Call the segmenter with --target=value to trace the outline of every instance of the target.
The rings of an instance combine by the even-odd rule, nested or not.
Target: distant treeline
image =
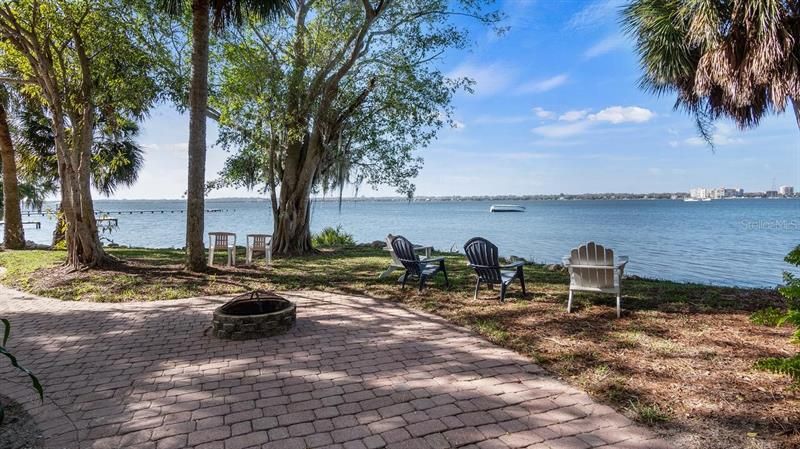
[[[410,200],[418,202],[425,201],[437,201],[441,202],[450,201],[526,201],[549,200],[599,200],[654,199],[681,199],[689,197],[689,193],[684,192],[676,193],[650,193],[644,194],[622,193],[600,193],[533,195],[498,195],[476,196],[416,196]],[[352,198],[343,198],[342,201],[408,201],[408,198],[394,197],[356,197]],[[317,201],[339,201],[339,197],[335,198],[316,198]]]
[[[454,201],[532,201],[557,200],[681,200],[690,196],[688,192],[667,192],[665,193],[595,193],[573,194],[527,195],[504,195],[482,196],[416,196],[410,200],[416,202],[433,201],[441,202]],[[395,197],[353,197],[349,198],[342,198],[341,201],[409,201],[409,198]],[[765,198],[768,196],[763,192],[749,192],[744,194],[743,198]],[[337,202],[341,200],[337,197],[315,198],[315,201],[330,201]]]

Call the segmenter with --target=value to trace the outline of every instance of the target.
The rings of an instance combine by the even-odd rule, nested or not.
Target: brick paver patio
[[[9,347],[42,379],[48,398],[43,405],[36,400],[22,378],[0,363],[0,392],[25,402],[44,432],[47,448],[103,448],[292,449],[315,448],[361,449],[368,448],[584,448],[595,447],[666,449],[669,445],[606,406],[594,403],[586,394],[553,379],[525,357],[496,346],[437,317],[368,298],[310,292],[285,295],[298,303],[298,324],[291,333],[270,339],[240,342],[220,341],[208,333],[211,312],[223,299],[205,298],[149,303],[101,304],[37,298],[0,288],[0,316],[10,318],[14,326]]]

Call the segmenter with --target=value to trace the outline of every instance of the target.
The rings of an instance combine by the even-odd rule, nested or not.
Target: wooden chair
[[[391,246],[398,259],[405,269],[405,273],[402,279],[402,288],[404,288],[409,277],[417,277],[419,281],[419,290],[422,291],[426,280],[439,272],[443,273],[445,280],[445,285],[449,288],[449,282],[445,266],[444,257],[425,259],[421,260],[415,251],[414,245],[405,238],[401,236],[394,236],[391,241]]]
[[[623,276],[624,268],[629,261],[628,257],[621,256],[615,261],[613,251],[593,242],[589,242],[572,250],[569,256],[563,257],[563,265],[568,268],[570,277],[569,296],[567,308],[568,314],[571,310],[574,291],[584,291],[616,294],[616,306],[617,318],[621,317],[621,281]]]
[[[384,278],[396,270],[404,270],[405,268],[393,250],[391,244],[391,240],[395,237],[390,233],[386,238],[386,247],[383,249],[389,253],[392,260],[388,268],[379,275],[379,279]],[[422,260],[430,258],[433,247],[431,246],[414,245],[415,252],[424,252],[424,257]]]
[[[209,232],[209,245],[208,264],[213,266],[214,258],[214,252],[220,250],[227,251],[227,266],[231,266],[235,265],[236,241],[236,236],[234,233],[226,232]]]
[[[515,279],[519,279],[524,297],[526,293],[523,268],[525,262],[521,261],[506,265],[500,265],[497,246],[483,238],[477,237],[468,241],[464,247],[465,252],[469,261],[469,266],[473,268],[477,275],[477,280],[475,288],[474,298],[477,299],[480,286],[482,282],[488,284],[491,289],[495,283],[500,285],[500,301],[504,302],[507,288]]]
[[[259,254],[263,253],[265,256],[267,264],[271,264],[271,245],[272,236],[265,234],[247,234],[247,239],[246,258],[247,264],[252,264],[252,261],[254,254],[259,253]]]

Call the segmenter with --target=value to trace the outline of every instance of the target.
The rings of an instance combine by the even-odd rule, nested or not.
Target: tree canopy
[[[800,60],[796,57],[800,51],[800,2],[793,0],[740,1],[735,0],[633,0],[623,11],[623,26],[635,39],[643,71],[641,86],[658,94],[676,94],[676,108],[685,109],[696,116],[704,137],[709,138],[708,125],[720,117],[730,117],[742,128],[755,127],[765,115],[783,112],[790,102],[795,102],[800,92]],[[794,104],[795,113],[799,115],[798,105]],[[796,116],[800,127],[800,115]]]
[[[17,0],[0,4],[0,67],[5,79],[18,84],[23,95],[41,107],[49,119],[55,143],[63,215],[67,228],[68,264],[74,267],[100,265],[106,257],[98,238],[91,194],[91,162],[98,128],[123,132],[130,122],[143,117],[161,94],[157,59],[163,56],[158,39],[154,40],[150,26],[150,5],[145,1],[99,0]]]
[[[308,241],[306,203],[310,191],[340,188],[345,182],[391,185],[404,194],[413,195],[413,180],[422,162],[415,151],[428,145],[441,127],[450,121],[452,95],[471,84],[467,79],[448,79],[440,70],[440,59],[446,50],[464,48],[470,44],[468,20],[486,26],[495,26],[501,16],[489,7],[490,1],[357,1],[313,0],[296,2],[294,18],[269,24],[251,22],[247,27],[228,34],[219,44],[218,89],[212,97],[212,105],[219,113],[221,143],[233,152],[215,185],[261,186],[271,193],[276,224],[277,252],[281,253],[281,213],[288,213],[301,235],[291,235],[293,241]],[[303,248],[284,248],[288,252],[303,252]]]

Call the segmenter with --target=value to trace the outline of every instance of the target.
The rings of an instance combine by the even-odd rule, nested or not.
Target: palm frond
[[[723,117],[732,118],[741,129],[757,126],[765,115],[784,112],[790,98],[796,98],[800,93],[800,34],[800,6],[797,1],[776,0],[743,1],[731,0],[635,0],[623,9],[621,20],[626,33],[634,38],[643,73],[641,83],[644,89],[659,94],[676,93],[676,108],[684,110],[695,116],[700,135],[709,143],[714,120]]]
[[[139,131],[138,125],[131,121],[125,121],[121,123],[116,123],[113,129],[107,127],[101,135],[96,139],[93,147],[92,164],[92,184],[102,194],[110,197],[119,186],[129,186],[134,184],[144,163],[144,153],[142,149],[135,141]]]
[[[273,20],[277,18],[282,14],[291,12],[291,1],[287,0],[210,0],[213,19],[213,25],[215,29],[223,29],[227,26],[231,25],[238,26],[242,24],[247,16],[251,15],[260,20]]]
[[[231,25],[238,26],[244,23],[245,19],[249,15],[261,20],[273,20],[284,14],[290,14],[292,10],[292,2],[288,0],[208,0],[211,11],[213,27],[217,30],[221,30]],[[191,0],[159,0],[159,8],[169,15],[176,16],[183,14],[185,9],[191,5]]]

